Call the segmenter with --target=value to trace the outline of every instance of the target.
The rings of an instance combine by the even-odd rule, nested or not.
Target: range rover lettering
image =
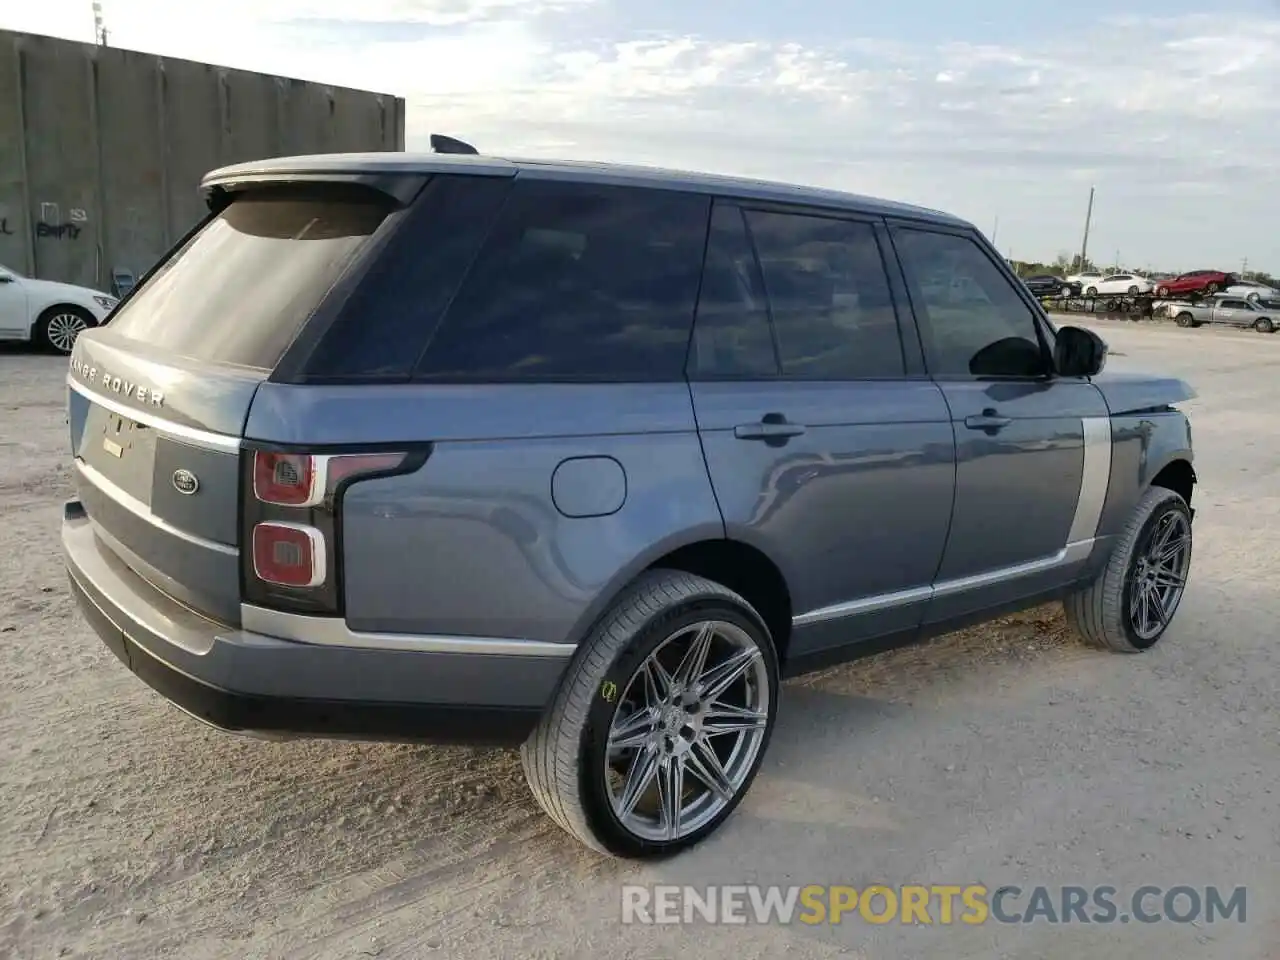
[[[756,776],[785,698],[782,679],[1047,601],[1059,601],[1085,642],[1125,654],[1150,649],[1169,629],[1190,573],[1194,473],[1189,421],[1176,405],[1195,395],[1178,379],[1103,372],[1106,344],[1083,328],[1056,327],[977,228],[946,213],[815,188],[615,165],[513,160],[456,152],[282,158],[215,170],[202,181],[209,215],[131,291],[106,323],[78,335],[67,381],[76,496],[65,505],[62,539],[71,588],[99,637],[138,678],[191,716],[225,730],[262,735],[518,745],[533,794],[555,823],[593,849],[623,858],[669,854],[697,844],[728,820]]]

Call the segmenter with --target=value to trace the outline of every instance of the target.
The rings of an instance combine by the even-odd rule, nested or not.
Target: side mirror
[[[1054,363],[1056,372],[1061,376],[1076,377],[1089,377],[1097,375],[1104,367],[1108,350],[1106,343],[1095,333],[1087,329],[1071,326],[1066,326],[1058,328],[1054,349]]]

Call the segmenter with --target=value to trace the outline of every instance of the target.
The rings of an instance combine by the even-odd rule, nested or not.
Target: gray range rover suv
[[[1180,380],[1101,374],[1106,345],[1082,328],[1055,327],[975,227],[943,213],[824,190],[621,166],[434,154],[377,154],[276,159],[221,169],[203,181],[210,213],[125,299],[105,325],[80,335],[70,359],[68,405],[77,497],[66,504],[62,535],[71,586],[95,632],[135,675],[189,714],[222,729],[261,735],[519,744],[532,792],[556,823],[599,852],[632,857],[671,853],[703,840],[730,816],[756,775],[778,715],[780,679],[1057,598],[1086,642],[1121,652],[1155,645],[1177,609],[1190,568],[1193,474],[1189,421],[1173,405],[1195,395]]]

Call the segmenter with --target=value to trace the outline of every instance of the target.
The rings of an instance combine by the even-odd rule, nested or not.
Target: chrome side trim
[[[241,604],[241,626],[244,631],[302,643],[370,649],[412,651],[438,653],[531,657],[568,658],[576,651],[574,644],[504,638],[462,637],[390,633],[368,633],[351,631],[342,618],[318,617],[281,612],[247,604]]]
[[[238,451],[242,444],[241,438],[212,432],[177,424],[148,412],[131,407],[89,389],[68,374],[66,380],[68,387],[92,402],[117,414],[147,425],[169,436],[184,440],[196,445],[223,451]]]
[[[1096,541],[1092,538],[1071,543],[1051,556],[927,586],[863,598],[813,610],[793,617],[793,626],[802,626],[905,605],[916,602],[926,602],[935,598],[948,596],[1048,571],[1058,567],[1085,560],[1091,555]]]
[[[1109,488],[1113,453],[1111,421],[1109,417],[1082,417],[1084,459],[1075,513],[1067,538],[1067,544],[1073,544],[1096,536]]]
[[[166,533],[199,547],[232,556],[239,556],[239,551],[236,547],[203,538],[183,530],[156,516],[146,504],[132,496],[90,465],[77,459],[74,467],[94,486],[119,505],[141,519]]]

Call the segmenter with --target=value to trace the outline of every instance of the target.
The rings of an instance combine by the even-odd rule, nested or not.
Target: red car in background
[[[1233,285],[1237,282],[1234,274],[1213,270],[1200,270],[1182,274],[1172,279],[1159,281],[1155,294],[1160,297],[1183,294],[1212,294]]]

